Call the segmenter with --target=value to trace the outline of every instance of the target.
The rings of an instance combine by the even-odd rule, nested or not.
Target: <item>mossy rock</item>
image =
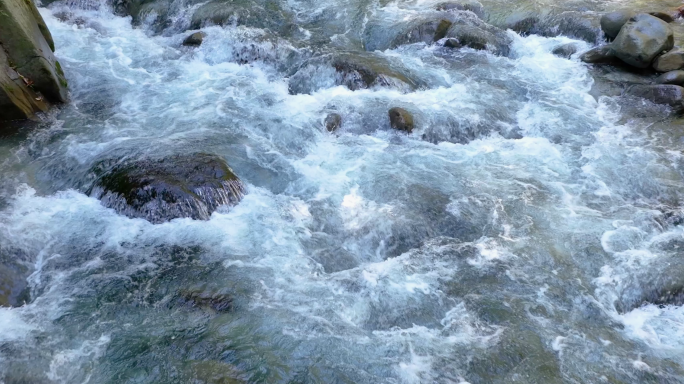
[[[10,65],[7,56],[0,45],[0,121],[5,120],[14,120],[32,118],[36,112],[46,111],[48,107],[41,95],[36,94],[32,89],[28,87],[20,75]]]
[[[0,42],[14,66],[17,72],[21,74],[31,82],[34,89],[42,93],[49,101],[58,102],[63,102],[67,100],[66,80],[62,72],[57,69],[57,61],[53,55],[54,43],[48,30],[34,3],[26,0],[0,0]]]
[[[245,194],[245,187],[224,161],[218,155],[198,154],[173,156],[161,159],[146,159],[122,162],[111,166],[105,161],[98,163],[91,171],[98,178],[87,193],[101,200],[102,204],[132,218],[143,218],[153,223],[161,223],[172,219],[186,217],[205,221],[221,205],[236,205]]]

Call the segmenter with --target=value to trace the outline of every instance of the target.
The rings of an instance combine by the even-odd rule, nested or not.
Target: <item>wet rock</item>
[[[598,43],[602,37],[600,22],[596,17],[590,14],[579,12],[570,11],[558,14],[550,15],[542,19],[537,28],[537,33],[546,37],[553,37],[562,35],[586,41],[592,43]]]
[[[624,10],[626,11],[617,11],[604,14],[601,18],[600,21],[601,28],[606,36],[607,37],[612,40],[618,35],[621,29],[631,18],[635,16],[634,12]]]
[[[680,70],[668,72],[658,77],[655,81],[656,84],[667,84],[680,85],[684,84],[684,71]]]
[[[649,12],[648,14],[652,16],[656,17],[668,23],[672,23],[675,19],[679,17],[679,13],[676,11],[655,11],[653,12]]]
[[[444,45],[445,47],[454,48],[467,47],[478,50],[488,50],[497,55],[506,56],[510,55],[510,47],[512,40],[505,31],[484,22],[474,17],[464,17],[454,22],[449,29],[446,34],[447,39]]]
[[[653,63],[653,67],[656,71],[661,72],[667,72],[677,70],[684,68],[684,49],[676,48],[657,57]]]
[[[635,85],[628,88],[625,92],[625,94],[646,99],[656,104],[664,104],[668,105],[678,112],[681,112],[684,108],[684,88],[677,85]]]
[[[1,64],[4,78],[3,83],[4,95],[3,104],[13,100],[22,99],[22,105],[16,106],[15,111],[23,112],[30,110],[34,112],[41,109],[36,103],[26,103],[28,97],[18,96],[26,91],[18,88],[11,78],[16,74],[21,74],[26,84],[30,84],[33,89],[43,94],[49,102],[64,102],[67,98],[67,83],[61,68],[53,53],[54,45],[51,35],[33,1],[11,0],[0,0],[0,43],[6,55],[0,61],[9,64]],[[13,89],[5,90],[5,85]],[[12,73],[8,73],[8,66]]]
[[[105,162],[98,163],[92,171],[97,179],[88,192],[92,196],[99,198],[104,206],[114,209],[119,213],[133,218],[143,218],[153,223],[160,223],[176,218],[186,217],[205,221],[220,205],[236,205],[245,193],[244,185],[221,158],[206,154],[194,154],[177,156],[161,159],[146,159],[134,161],[126,161],[110,166]]]
[[[0,263],[0,307],[13,307],[20,306],[29,301],[29,290],[27,286],[27,281],[28,273],[27,268],[11,263]]]
[[[452,14],[447,12],[441,12],[391,25],[386,25],[381,21],[370,25],[364,37],[364,46],[367,51],[371,51],[391,49],[407,44],[420,43],[431,44],[438,40],[442,39],[451,25]]]
[[[615,53],[609,45],[606,45],[594,48],[584,53],[580,56],[580,60],[586,63],[594,64],[601,63],[610,63],[616,61]]]
[[[193,13],[190,24],[190,29],[199,29],[204,26],[213,25],[243,25],[256,28],[269,29],[283,33],[287,32],[293,25],[293,16],[286,10],[281,7],[281,3],[275,0],[262,0],[258,1],[242,0],[213,0],[201,6]]]
[[[311,59],[289,78],[289,90],[291,94],[311,93],[321,89],[338,85],[342,85],[352,90],[365,89],[379,87],[386,87],[398,89],[402,91],[410,91],[418,88],[423,84],[416,79],[399,63],[395,63],[386,57],[372,53],[339,53]]]
[[[454,1],[444,2],[437,5],[436,9],[440,11],[450,11],[454,10],[463,11],[468,11],[472,12],[480,18],[485,19],[486,14],[483,5],[479,1],[473,0],[462,0],[460,1]]]
[[[195,32],[187,37],[183,42],[182,44],[185,46],[192,46],[196,47],[201,45],[206,34],[202,32]]]
[[[638,68],[645,68],[649,67],[658,54],[668,51],[674,47],[673,31],[667,23],[657,18],[647,14],[638,14],[630,19],[622,28],[612,44],[612,48],[619,59],[628,64]]]
[[[411,133],[414,127],[414,122],[412,114],[403,108],[396,107],[390,109],[388,113],[391,127],[395,129]]]
[[[0,46],[0,121],[5,120],[15,120],[32,118],[36,112],[47,111],[48,107],[42,96],[36,93],[27,84],[27,80],[12,68],[6,55],[4,50]]]
[[[574,54],[578,52],[579,46],[575,43],[568,43],[557,47],[552,50],[552,54],[553,54],[560,57],[569,58]]]
[[[342,116],[336,113],[331,113],[326,116],[326,117],[324,121],[325,126],[328,132],[333,132],[337,130],[341,125],[342,121]]]
[[[536,13],[528,12],[515,12],[507,17],[503,23],[503,28],[510,29],[522,35],[527,35],[533,33],[540,21],[539,17]]]

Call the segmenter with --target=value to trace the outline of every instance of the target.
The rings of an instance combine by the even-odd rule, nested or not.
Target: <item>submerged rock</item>
[[[190,26],[191,29],[198,29],[207,25],[228,25],[233,24],[284,32],[292,25],[293,19],[292,15],[286,10],[281,7],[281,2],[273,0],[249,1],[251,0],[212,0],[198,8],[192,15]]]
[[[678,112],[684,111],[684,88],[677,85],[635,85],[628,88],[625,92],[628,95],[643,98],[657,104],[664,104],[668,105]]]
[[[362,53],[344,52],[311,59],[289,78],[289,91],[293,94],[308,94],[324,88],[341,85],[353,90],[365,89],[379,87],[387,87],[407,91],[415,90],[421,86],[420,82],[412,77],[406,69],[400,63],[396,64],[382,55],[371,53]]]
[[[232,309],[233,300],[230,294],[223,289],[213,289],[205,286],[201,286],[180,290],[180,299],[189,306],[200,308],[207,310],[212,310],[216,312],[226,312]]]
[[[199,46],[201,45],[206,34],[202,32],[195,32],[187,37],[183,42],[182,44],[185,46]]]
[[[156,160],[148,159],[123,163],[108,167],[102,162],[92,170],[98,178],[88,192],[92,196],[99,198],[104,206],[114,209],[119,213],[134,218],[143,218],[153,223],[160,223],[176,218],[186,217],[205,221],[220,205],[236,205],[245,193],[244,185],[221,158],[207,154],[194,154],[177,156]]]
[[[411,133],[414,127],[414,122],[412,114],[403,108],[395,107],[396,108],[391,108],[388,112],[391,127],[395,129]]]
[[[656,71],[661,72],[667,72],[677,70],[684,68],[684,49],[678,48],[670,51],[659,56],[655,59],[653,63],[653,67]]]
[[[391,49],[406,44],[420,43],[431,44],[444,37],[452,22],[453,15],[448,12],[436,12],[433,14],[417,18],[391,25],[385,25],[383,21],[376,23],[372,23],[367,30],[364,39],[364,46],[367,51],[371,51]]]
[[[342,116],[336,113],[331,113],[326,116],[324,123],[326,128],[328,132],[333,132],[337,130],[341,125],[342,121]]]
[[[479,18],[484,19],[486,15],[483,5],[479,1],[475,0],[458,0],[454,1],[450,1],[441,3],[437,5],[436,9],[440,11],[450,11],[454,10],[463,11],[469,11],[473,13],[479,17]]]
[[[628,64],[638,68],[645,68],[649,67],[658,54],[668,51],[674,47],[674,41],[673,32],[669,25],[663,21],[653,16],[646,14],[638,14],[630,19],[622,28],[612,44],[612,48],[618,58]]]
[[[680,70],[668,72],[658,77],[655,81],[655,83],[660,84],[667,84],[680,85],[684,84],[684,71]]]
[[[622,28],[631,18],[635,16],[635,13],[631,11],[615,11],[603,15],[600,20],[600,24],[605,36],[612,40],[617,36]]]
[[[453,23],[446,34],[447,39],[444,45],[445,47],[454,48],[467,47],[478,50],[488,50],[497,55],[508,56],[510,53],[510,47],[512,40],[505,31],[484,22],[474,17],[463,17]]]

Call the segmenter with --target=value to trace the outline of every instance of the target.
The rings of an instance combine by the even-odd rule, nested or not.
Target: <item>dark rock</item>
[[[561,35],[579,39],[592,43],[598,43],[601,39],[601,28],[600,23],[593,14],[570,11],[558,14],[550,15],[542,19],[538,25],[536,33],[548,37],[553,37]]]
[[[226,312],[232,309],[233,299],[229,294],[220,289],[213,289],[205,287],[198,287],[194,288],[181,290],[180,293],[181,300],[190,306],[200,308],[207,310],[212,310],[216,312]]]
[[[436,9],[440,11],[450,11],[454,10],[461,11],[468,11],[472,12],[480,18],[484,19],[486,15],[483,5],[479,1],[473,0],[462,0],[460,1],[452,1],[441,3],[437,5]]]
[[[27,278],[29,273],[25,267],[11,263],[0,263],[0,307],[13,307],[20,306],[29,301],[29,290],[27,286]]]
[[[656,71],[661,72],[668,72],[684,68],[684,49],[677,48],[663,54],[659,56],[655,59],[653,63],[653,67]]]
[[[400,34],[397,38],[392,41],[390,48],[392,48],[406,44],[420,43],[431,44],[438,40],[444,38],[450,26],[452,25],[451,21],[442,19],[440,20],[427,21],[411,27],[412,28]]]
[[[160,223],[176,218],[188,217],[205,221],[220,205],[236,205],[246,192],[243,184],[221,158],[206,154],[195,154],[170,157],[159,160],[146,159],[135,161],[125,161],[110,167],[105,161],[97,164],[93,171],[97,179],[88,192],[92,196],[99,198],[104,206],[114,209],[119,213],[134,218],[143,218],[153,223]]]
[[[635,85],[628,88],[625,92],[625,94],[646,99],[656,104],[664,104],[668,105],[678,112],[684,111],[684,88],[677,85]]]
[[[400,63],[396,64],[386,57],[373,53],[366,53],[344,52],[311,59],[289,78],[289,90],[291,94],[311,93],[320,89],[337,85],[342,85],[352,90],[365,89],[379,87],[388,87],[406,91],[414,90],[420,87],[421,83],[408,74],[407,70]]]
[[[206,34],[202,32],[195,32],[187,37],[183,42],[182,44],[185,46],[199,46],[201,45]]]
[[[411,133],[414,127],[414,122],[412,114],[406,110],[402,108],[395,107],[390,109],[388,113],[391,127],[395,129]]]
[[[609,45],[605,45],[598,47],[594,48],[584,53],[580,56],[580,60],[586,63],[594,64],[601,63],[609,63],[617,61],[614,52]]]
[[[612,48],[618,58],[628,64],[638,68],[645,68],[649,67],[658,54],[668,51],[674,47],[674,41],[673,32],[669,25],[663,21],[657,18],[647,14],[638,14],[630,19],[622,28],[612,44]]]
[[[510,55],[510,47],[512,40],[505,31],[484,22],[474,17],[463,17],[453,23],[446,34],[447,39],[444,45],[445,47],[454,48],[467,47],[478,50],[488,50],[497,55],[506,56]]]
[[[402,45],[408,44],[419,43],[431,44],[438,40],[442,39],[451,25],[452,14],[448,12],[442,12],[391,25],[385,25],[382,21],[371,24],[365,34],[364,40],[365,50],[370,51],[392,49]]]
[[[326,128],[328,132],[333,132],[337,130],[341,125],[342,123],[342,116],[336,113],[331,113],[326,116],[324,123]]]
[[[61,68],[53,53],[54,45],[52,38],[44,22],[33,1],[13,0],[0,0],[0,43],[5,52],[12,70],[22,75],[33,88],[44,95],[49,101],[58,102],[64,102],[67,98],[67,83]],[[16,95],[19,91],[5,91]]]
[[[568,44],[564,44],[557,47],[552,50],[552,54],[553,54],[560,57],[569,58],[578,51],[578,45],[575,43],[566,43]]]
[[[676,11],[655,11],[653,12],[649,12],[648,14],[658,18],[668,23],[672,23],[675,19],[679,17],[679,13]]]
[[[617,11],[613,12],[607,13],[601,17],[600,22],[601,27],[605,35],[611,40],[615,38],[619,33],[621,29],[631,18],[635,16],[635,13],[631,11]]]
[[[526,35],[528,34],[535,33],[536,28],[540,21],[539,15],[529,12],[515,12],[507,17],[503,23],[505,29],[510,29],[522,35]]]
[[[684,84],[684,71],[680,70],[668,72],[658,77],[655,81],[658,84],[667,84],[680,85]]]

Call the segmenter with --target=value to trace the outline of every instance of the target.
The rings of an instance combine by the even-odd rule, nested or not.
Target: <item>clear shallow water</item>
[[[307,44],[330,31],[303,30],[299,38],[274,40],[261,30],[242,27],[210,27],[200,49],[179,48],[185,34],[154,35],[105,10],[87,11],[72,7],[67,22],[54,17],[64,8],[41,9],[57,44],[57,55],[70,81],[71,102],[24,139],[3,143],[1,168],[0,253],[31,267],[31,302],[21,308],[0,308],[0,370],[5,383],[221,383],[225,382],[302,383],[590,383],[684,383],[684,312],[680,306],[639,305],[656,290],[684,283],[679,199],[682,182],[678,120],[663,119],[661,111],[649,105],[624,105],[611,98],[590,96],[593,80],[588,66],[551,55],[551,49],[571,39],[515,36],[510,59],[470,50],[448,51],[417,44],[377,53],[417,75],[426,86],[411,93],[387,88],[353,91],[321,81],[313,94],[290,95],[287,75],[313,51]],[[179,219],[159,225],[120,216],[81,192],[88,181],[88,168],[101,159],[200,151],[222,155],[248,186],[248,194],[237,207],[216,211],[208,222]],[[426,5],[334,3],[321,6],[299,2],[289,5],[306,21],[331,6],[360,16],[339,22],[350,27],[364,18],[397,19]],[[233,308],[227,313],[189,306],[183,299],[186,291],[222,292],[233,298]],[[417,127],[409,137],[390,130],[386,115],[393,105],[414,111]],[[260,60],[237,65],[236,51],[259,41]],[[343,125],[335,135],[324,132],[323,119],[332,110],[343,115]],[[329,44],[351,49],[359,37],[352,28]]]

